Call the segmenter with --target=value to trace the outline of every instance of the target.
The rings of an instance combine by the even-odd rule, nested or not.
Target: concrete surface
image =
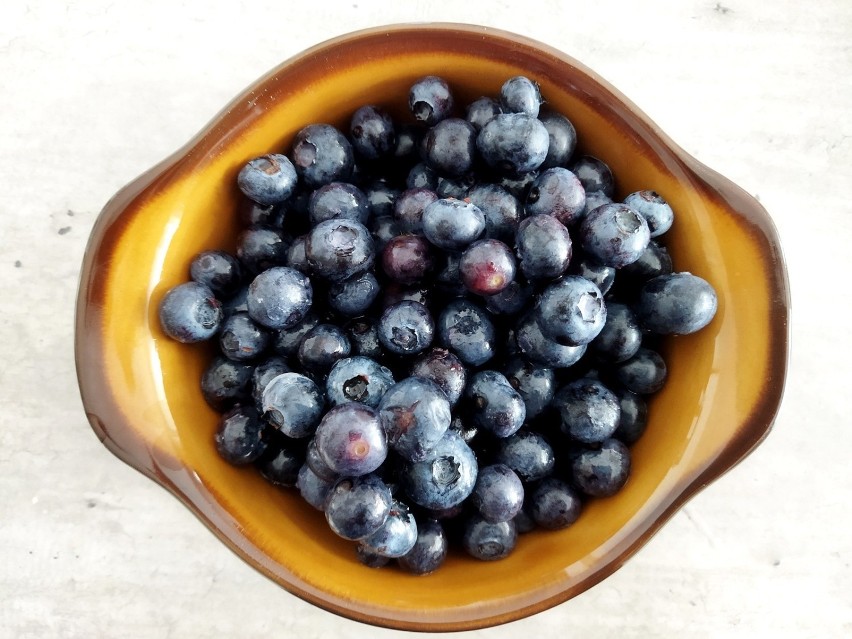
[[[469,634],[494,639],[530,636],[625,637],[840,637],[852,634],[852,523],[848,392],[850,344],[848,278],[852,237],[852,4],[844,0],[817,2],[734,0],[550,2],[321,2],[76,2],[7,0],[0,8],[0,297],[2,301],[0,398],[0,637],[67,637],[393,637],[402,633],[374,629],[336,617],[298,600],[241,563],[174,499],[108,453],[92,434],[81,409],[74,371],[72,333],[78,270],[90,228],[103,204],[118,188],[183,144],[238,91],[285,58],[334,35],[381,23],[436,20],[481,23],[530,35],[576,56],[619,87],[690,153],[760,198],[781,230],[794,298],[791,365],[785,401],[771,437],[751,457],[690,502],[650,544],[610,579],[570,602],[523,621]]]

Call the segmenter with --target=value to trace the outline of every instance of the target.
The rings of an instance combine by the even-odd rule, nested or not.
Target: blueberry
[[[478,183],[467,191],[467,200],[480,209],[485,217],[485,229],[482,237],[500,240],[508,244],[513,242],[519,225],[523,215],[523,210],[518,199],[506,189],[496,184]]]
[[[473,443],[479,433],[479,429],[476,424],[467,419],[463,419],[457,414],[451,421],[449,429],[453,431],[464,441],[470,446],[474,445]]]
[[[503,290],[515,279],[515,260],[509,247],[501,241],[494,239],[484,239],[475,242],[468,246],[462,254],[459,263],[459,273],[464,284],[468,291],[480,295],[493,295]]]
[[[571,468],[573,483],[585,494],[592,497],[607,497],[615,494],[624,486],[630,474],[631,460],[630,453],[625,444],[616,439],[607,439],[601,443],[599,447],[581,452],[573,459]]]
[[[241,361],[256,359],[267,348],[271,339],[270,333],[251,319],[247,313],[240,312],[229,316],[222,324],[219,336],[219,344],[221,352],[230,359]]]
[[[236,293],[242,285],[242,274],[239,262],[235,257],[226,251],[205,251],[194,257],[190,265],[190,275],[192,280],[208,287],[217,297],[226,298]]]
[[[607,317],[607,308],[600,290],[590,281],[579,276],[567,275],[559,281],[548,286],[541,294],[535,312],[536,319],[543,334],[559,344],[575,346],[589,343],[601,332]]]
[[[380,555],[365,545],[359,543],[355,545],[355,552],[357,560],[363,565],[370,568],[380,568],[389,564],[391,560],[390,558]]]
[[[381,255],[382,266],[386,275],[394,281],[404,284],[414,284],[424,279],[433,267],[431,244],[423,236],[405,234],[392,238],[386,243]]]
[[[618,268],[623,267],[637,260],[650,242],[649,230],[645,218],[629,207],[622,204],[606,204],[591,211],[580,223],[578,237],[583,250],[601,264]]]
[[[570,265],[568,271],[571,274],[580,276],[594,283],[598,288],[602,295],[607,295],[615,282],[616,274],[616,268],[612,266],[603,265],[586,255],[579,252]]]
[[[159,319],[162,330],[171,338],[183,343],[192,343],[208,340],[216,334],[223,319],[222,305],[216,298],[212,290],[205,285],[190,281],[178,285],[168,290],[159,304]]]
[[[309,202],[309,213],[311,226],[315,226],[321,222],[329,220],[342,218],[354,220],[362,224],[367,224],[371,211],[366,195],[355,185],[343,182],[330,182],[312,192]]]
[[[416,520],[407,505],[397,500],[393,500],[389,513],[383,525],[373,533],[361,540],[361,544],[380,555],[390,558],[396,558],[406,555],[415,545],[418,535]]]
[[[516,530],[519,535],[530,532],[536,528],[536,523],[528,513],[526,507],[523,507],[513,519]]]
[[[626,305],[610,301],[607,305],[607,314],[606,321],[601,331],[591,343],[591,347],[598,356],[606,361],[616,363],[624,361],[633,356],[642,344],[642,332],[632,310]]]
[[[305,247],[307,261],[312,273],[331,281],[341,281],[368,270],[373,265],[375,258],[375,248],[373,239],[366,227],[354,220],[340,219],[333,219],[317,224],[308,234]]]
[[[329,492],[325,502],[325,515],[330,528],[340,537],[351,540],[361,540],[379,530],[387,519],[391,510],[392,497],[389,489],[379,477],[373,474],[368,474],[360,477],[345,477],[337,481]]]
[[[489,312],[500,315],[515,315],[520,313],[530,307],[535,290],[532,284],[524,280],[515,277],[502,291],[494,294],[485,296],[486,308]]]
[[[401,233],[401,228],[397,220],[390,216],[386,215],[372,217],[369,229],[374,242],[374,248],[377,254],[381,252],[389,240]]]
[[[409,301],[416,302],[428,308],[431,303],[433,292],[432,287],[422,283],[414,285],[406,286],[397,282],[389,282],[385,287],[382,302],[382,310],[404,301]]]
[[[512,521],[493,523],[487,521],[479,515],[472,515],[465,523],[462,539],[462,546],[469,555],[479,560],[490,561],[502,559],[508,556],[515,548],[517,541],[517,532]]]
[[[522,508],[524,500],[524,489],[520,479],[511,468],[504,464],[498,463],[482,467],[479,472],[474,490],[470,497],[470,502],[479,513],[483,519],[491,523],[497,523],[512,520]]]
[[[568,384],[558,391],[554,399],[554,405],[559,409],[561,416],[561,428],[566,434],[583,443],[593,443],[600,442],[612,436],[618,425],[620,417],[620,406],[617,398],[612,391],[599,381],[588,378],[582,378]]]
[[[519,268],[525,277],[531,280],[554,279],[563,275],[569,266],[572,254],[572,240],[566,227],[554,217],[547,215],[538,215],[524,219],[520,224],[516,236],[515,242]]]
[[[549,144],[549,138],[547,130],[537,118],[523,113],[504,113],[496,116],[482,127],[477,137],[476,146],[484,161],[490,166],[506,174],[515,175],[532,171],[538,169],[546,157]]]
[[[415,125],[407,124],[395,125],[395,142],[394,147],[391,152],[391,156],[396,160],[404,161],[403,164],[407,166],[414,162],[418,151],[422,134],[422,128]]]
[[[461,253],[449,252],[438,253],[437,257],[440,261],[434,277],[435,288],[440,292],[449,297],[467,297],[468,293],[461,280],[459,268]]]
[[[435,328],[434,322],[427,308],[418,302],[408,301],[402,301],[387,308],[383,313],[378,324],[378,335],[381,345],[390,352],[400,355],[413,355],[421,352],[431,345]]]
[[[315,437],[317,448],[322,458],[330,468],[341,475],[350,477],[363,475],[374,471],[379,468],[387,456],[387,441],[375,409],[357,402],[349,402],[335,407],[328,411],[322,419],[317,429]]]
[[[406,188],[411,189],[422,188],[434,191],[438,185],[438,174],[425,162],[416,163],[410,170],[406,178]]]
[[[673,270],[673,265],[672,260],[666,248],[655,241],[651,240],[645,249],[635,261],[620,269],[620,273],[631,278],[631,283],[634,287],[637,280],[643,282],[658,276],[671,274]]]
[[[688,272],[680,272],[656,277],[650,280],[642,287],[637,304],[634,308],[640,324],[645,330],[660,334],[686,334],[693,333],[708,325],[715,315],[718,303],[714,288],[705,280]]]
[[[298,359],[302,366],[309,371],[316,373],[326,373],[338,360],[348,357],[351,352],[351,345],[345,332],[342,328],[332,324],[318,324],[305,335],[299,346]]]
[[[505,189],[521,201],[525,200],[530,187],[539,174],[539,170],[533,170],[524,172],[517,174],[507,174],[499,175],[495,181],[498,186]]]
[[[455,406],[463,393],[466,383],[466,370],[460,359],[454,354],[444,348],[434,348],[419,356],[414,362],[411,369],[411,375],[417,377],[429,380],[438,385],[445,394],[451,406]]]
[[[254,369],[253,365],[230,360],[222,355],[213,359],[202,375],[201,382],[202,395],[209,406],[215,410],[222,412],[237,403],[250,399],[252,375]]]
[[[261,396],[261,409],[266,420],[285,435],[292,438],[304,438],[313,434],[321,418],[325,403],[323,394],[314,382],[306,376],[293,372],[287,372],[276,377],[268,382]]]
[[[380,292],[380,286],[373,273],[365,272],[354,276],[346,280],[335,282],[329,287],[328,296],[328,304],[336,312],[346,317],[355,317],[364,314],[371,306]]]
[[[366,196],[370,205],[371,213],[373,217],[382,216],[392,216],[396,199],[400,196],[401,191],[384,180],[373,180],[364,190]]]
[[[381,357],[382,351],[378,336],[378,329],[375,321],[369,318],[362,317],[354,320],[347,325],[347,334],[350,339],[352,354],[375,358]]]
[[[588,191],[586,194],[586,199],[584,207],[579,217],[581,219],[587,215],[591,211],[600,206],[613,203],[612,198],[607,195],[602,191]]]
[[[323,510],[328,496],[337,479],[331,480],[323,479],[316,475],[307,463],[300,468],[297,479],[296,485],[303,499],[317,510]]]
[[[280,375],[292,371],[284,358],[273,355],[265,359],[254,368],[251,377],[251,395],[255,405],[262,411],[262,394],[269,382],[274,378]]]
[[[341,132],[330,124],[312,124],[301,129],[294,138],[292,149],[293,164],[299,176],[308,187],[315,188],[336,181],[346,181],[352,173],[354,164],[352,145]]]
[[[527,193],[525,208],[527,215],[537,215],[544,214],[551,215],[568,227],[579,220],[583,214],[585,203],[585,192],[578,178],[568,169],[561,167],[554,167],[541,172],[531,185]]]
[[[499,438],[506,438],[519,430],[526,418],[526,408],[522,397],[511,385],[503,374],[497,371],[483,370],[472,375],[465,392],[466,397],[469,401],[472,418],[479,427],[489,431]]]
[[[542,100],[538,85],[525,76],[516,76],[505,81],[500,90],[500,100],[503,111],[507,113],[524,113],[533,117],[538,116]]]
[[[303,316],[300,321],[291,327],[281,329],[275,333],[272,343],[272,349],[277,353],[283,356],[289,357],[293,357],[297,355],[300,343],[306,334],[312,329],[319,324],[319,319],[314,312],[310,311]]]
[[[478,131],[489,121],[497,115],[503,112],[499,102],[493,98],[487,97],[480,97],[469,104],[466,108],[466,112],[465,119]]]
[[[447,177],[443,175],[439,175],[435,190],[440,198],[452,198],[460,200],[466,200],[469,189],[475,183],[476,177],[472,173],[467,175]]]
[[[334,483],[340,478],[339,474],[325,462],[318,450],[315,436],[309,440],[306,450],[305,459],[305,463],[317,477],[326,481]]]
[[[240,203],[238,215],[243,226],[266,226],[280,229],[283,225],[286,210],[283,203],[273,204],[261,204],[245,197]]]
[[[237,239],[236,254],[242,264],[250,274],[255,274],[275,266],[283,266],[287,259],[288,245],[280,230],[269,227],[256,226],[247,228],[238,235]]]
[[[556,385],[554,371],[550,368],[528,362],[520,357],[512,357],[505,365],[503,371],[510,385],[519,393],[523,400],[526,408],[526,419],[532,419],[543,413],[550,404],[555,393]]]
[[[378,405],[379,420],[390,447],[407,461],[418,461],[424,459],[435,445],[442,440],[450,424],[451,418],[450,405],[446,395],[437,384],[425,378],[409,377],[393,385],[385,392]]]
[[[562,345],[550,339],[543,334],[534,314],[529,312],[520,322],[515,333],[515,340],[520,351],[532,361],[551,368],[567,368],[576,364],[585,353],[587,348],[586,344],[575,346]]]
[[[567,528],[579,518],[582,510],[582,502],[578,493],[565,482],[551,476],[539,482],[531,492],[529,499],[529,514],[538,526],[551,530]]]
[[[221,416],[214,439],[217,451],[222,458],[234,465],[245,465],[253,462],[261,456],[266,449],[268,440],[264,432],[264,425],[260,419],[256,410],[249,406],[240,406],[234,408]]]
[[[601,191],[607,196],[612,197],[614,193],[615,188],[613,175],[608,165],[601,160],[593,156],[586,155],[581,157],[572,165],[571,170],[579,179],[587,193],[595,191]]]
[[[390,115],[382,108],[375,105],[365,105],[356,110],[351,118],[349,131],[354,149],[362,156],[368,159],[373,160],[390,155],[396,149],[396,139],[394,123]]]
[[[244,284],[232,295],[222,300],[222,307],[223,317],[227,317],[236,312],[247,312],[247,305],[248,285]]]
[[[261,204],[273,204],[282,202],[288,198],[296,187],[297,181],[296,170],[290,160],[286,156],[278,154],[269,154],[250,160],[240,171],[237,178],[237,183],[241,191],[248,197]]]
[[[458,118],[446,118],[439,122],[429,129],[423,139],[424,161],[440,175],[453,176],[459,176],[467,173],[473,168],[475,152],[476,129],[466,120]]]
[[[417,234],[422,233],[422,223],[423,211],[427,206],[440,198],[436,192],[428,188],[422,187],[415,187],[403,191],[394,203],[393,217],[397,222],[399,229],[404,232]]]
[[[503,464],[512,469],[523,482],[535,482],[551,475],[554,469],[556,460],[553,448],[541,434],[523,428],[513,435],[502,440],[495,457],[496,462]]]
[[[549,145],[547,155],[541,167],[543,169],[561,166],[567,166],[576,148],[577,142],[577,134],[575,128],[568,118],[562,114],[550,111],[546,113],[542,113],[539,117],[548,132],[549,138]]]
[[[257,467],[264,478],[274,485],[289,488],[295,487],[298,480],[298,473],[304,462],[305,455],[302,450],[294,446],[271,443],[263,457],[256,462]]]
[[[632,357],[618,365],[615,371],[616,379],[627,389],[637,394],[644,395],[655,393],[663,387],[667,376],[667,367],[662,357],[655,351],[641,346]]]
[[[430,242],[439,248],[451,250],[461,250],[481,236],[485,228],[485,219],[481,210],[473,204],[460,200],[447,198],[443,198],[433,202],[425,207],[422,218],[423,233]]]
[[[418,575],[424,575],[435,571],[442,565],[448,553],[448,539],[440,522],[434,519],[426,519],[417,522],[417,538],[412,548],[404,555],[398,558],[398,565],[408,572]]]
[[[326,380],[326,394],[330,403],[334,406],[348,402],[359,402],[374,408],[378,407],[380,401],[388,389],[395,384],[391,371],[374,360],[363,356],[356,356],[337,361],[332,368]]]
[[[493,323],[486,312],[478,306],[467,300],[460,299],[450,302],[439,315],[437,325],[437,331],[440,342],[443,346],[452,350],[462,362],[469,365],[478,366],[483,364],[493,357],[496,347],[496,334]]]
[[[655,238],[669,230],[674,220],[674,214],[671,207],[660,194],[652,190],[643,190],[629,194],[623,202],[641,214],[647,220],[651,238]]]
[[[476,482],[478,466],[476,458],[470,447],[455,432],[449,431],[431,449],[423,460],[411,463],[406,467],[402,478],[405,491],[416,505],[432,510],[447,509],[462,503],[471,493]]]
[[[313,291],[309,279],[301,272],[288,267],[274,267],[258,274],[250,284],[247,296],[247,308],[249,316],[260,325],[273,329],[285,329],[294,327],[304,318],[311,306],[313,299]]]
[[[430,75],[419,79],[410,87],[408,101],[409,109],[417,121],[428,126],[433,126],[450,115],[453,109],[454,101],[448,83],[439,77]]]
[[[305,251],[307,235],[302,235],[295,238],[291,243],[287,249],[284,260],[284,265],[297,270],[307,275],[310,275],[310,269]]]
[[[648,412],[647,404],[641,396],[625,389],[615,389],[614,391],[619,401],[621,411],[618,427],[613,436],[629,446],[638,441],[644,433],[647,426]]]

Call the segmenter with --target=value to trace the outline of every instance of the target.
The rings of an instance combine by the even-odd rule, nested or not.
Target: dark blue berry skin
[[[485,219],[481,210],[473,204],[458,199],[442,198],[426,206],[423,212],[422,221],[423,233],[430,242],[440,248],[448,250],[461,250],[480,237],[485,229]]]
[[[617,268],[623,267],[637,260],[646,248],[650,240],[649,230],[645,218],[629,207],[622,204],[608,204],[599,207],[590,212],[580,223],[577,236],[584,251],[599,263]]]
[[[479,428],[469,420],[463,419],[457,415],[451,421],[449,430],[453,431],[460,436],[465,443],[472,446],[479,433]]]
[[[384,272],[391,279],[399,283],[409,285],[416,284],[425,278],[433,269],[432,246],[422,235],[405,234],[390,239],[382,250],[381,261]]]
[[[688,334],[696,332],[710,323],[715,315],[719,303],[714,288],[705,280],[686,271],[655,277],[644,284],[634,309],[640,324],[645,330],[659,334]]]
[[[410,372],[412,376],[429,380],[438,385],[445,394],[451,407],[456,405],[462,394],[466,385],[467,376],[465,367],[459,358],[448,350],[441,348],[434,348],[421,355],[414,361]]]
[[[438,188],[438,175],[426,162],[421,162],[416,164],[410,169],[406,179],[406,189],[423,188],[434,191]]]
[[[525,200],[530,187],[539,174],[539,170],[535,170],[513,175],[508,174],[498,176],[494,183],[508,191],[521,201]]]
[[[432,510],[442,510],[461,504],[472,492],[476,481],[478,466],[476,458],[470,447],[454,431],[448,431],[428,453],[423,460],[410,463],[405,467],[402,479],[404,489],[413,502],[424,508]]]
[[[204,341],[213,337],[219,329],[223,319],[222,305],[216,298],[212,290],[205,285],[190,281],[178,285],[170,289],[161,300],[159,307],[159,319],[161,328],[169,337],[182,343],[194,343]]]
[[[292,327],[281,329],[275,333],[272,343],[272,350],[281,355],[287,357],[293,357],[297,355],[300,343],[306,334],[319,323],[319,319],[314,312],[309,311],[301,320]]]
[[[471,174],[455,177],[439,176],[435,192],[442,198],[453,198],[461,200],[466,199],[469,188],[475,183],[475,177]]]
[[[479,295],[494,295],[505,289],[514,279],[516,270],[515,260],[510,248],[500,240],[492,239],[485,239],[474,242],[465,249],[461,256],[459,263],[459,273],[465,287],[469,292]]]
[[[611,437],[618,425],[620,417],[620,406],[616,395],[599,381],[589,378],[582,378],[568,384],[558,391],[554,399],[554,406],[558,408],[562,417],[561,426],[563,432],[578,441],[584,443],[597,443]]]
[[[310,275],[310,269],[305,251],[307,235],[302,235],[295,238],[287,249],[284,261],[284,265],[297,270],[307,275]]]
[[[651,238],[658,237],[670,229],[674,219],[674,214],[671,207],[660,194],[652,190],[643,190],[629,194],[623,202],[641,214],[647,220]]]
[[[516,356],[509,359],[504,367],[503,372],[511,386],[520,394],[526,407],[526,416],[527,420],[533,419],[544,412],[549,406],[555,394],[556,384],[554,371],[550,368],[534,364]]]
[[[268,442],[268,438],[264,432],[264,425],[255,409],[249,406],[240,406],[234,408],[221,416],[214,438],[216,449],[220,456],[232,465],[247,465],[258,459],[265,452]]]
[[[297,356],[300,363],[305,369],[315,373],[326,373],[338,360],[348,357],[351,353],[351,345],[344,330],[336,325],[328,324],[318,324],[305,335],[300,344]]]
[[[394,123],[390,115],[383,109],[375,105],[364,105],[355,111],[351,117],[349,131],[353,147],[359,155],[370,160],[375,160],[389,155],[396,149],[396,137]]]
[[[232,295],[222,300],[221,299],[222,305],[223,317],[227,317],[236,312],[247,312],[247,306],[248,284],[244,284]]]
[[[436,444],[441,441],[450,426],[451,418],[451,409],[446,395],[437,384],[427,379],[416,377],[409,377],[395,384],[386,391],[378,405],[379,419],[390,447],[403,458],[409,461],[419,461],[425,458]]]
[[[220,299],[228,298],[236,293],[242,287],[242,270],[236,257],[224,251],[206,251],[197,255],[190,264],[190,275],[193,280],[208,287]]]
[[[375,247],[373,239],[367,228],[354,220],[334,219],[319,223],[307,235],[305,250],[308,264],[312,273],[333,282],[348,279],[367,270],[373,265],[375,258]]]
[[[616,379],[628,390],[641,395],[647,395],[655,393],[664,386],[667,375],[667,368],[664,360],[657,352],[642,346],[631,358],[618,365],[614,371]]]
[[[642,344],[642,331],[630,306],[615,302],[608,302],[607,307],[607,315],[605,325],[599,334],[591,343],[591,348],[599,358],[605,361],[615,363],[622,362],[633,356]]]
[[[426,206],[440,198],[432,189],[421,188],[410,188],[402,192],[395,202],[393,216],[402,232],[417,234],[422,233],[422,222],[423,212]]]
[[[529,514],[538,526],[550,530],[554,530],[566,528],[575,522],[580,516],[582,509],[582,501],[580,495],[565,482],[554,477],[549,477],[538,483],[530,493],[528,502],[529,506]]]
[[[528,483],[537,481],[549,476],[553,473],[556,461],[554,450],[545,438],[538,433],[523,429],[513,435],[501,441],[494,460],[511,468],[522,481]]]
[[[496,184],[480,183],[469,189],[467,193],[467,199],[481,210],[485,218],[485,230],[482,237],[503,241],[508,244],[512,243],[523,215],[523,209],[518,199],[506,189]]]
[[[518,475],[505,464],[497,463],[480,468],[476,484],[470,497],[470,501],[474,508],[478,511],[482,518],[491,523],[498,523],[512,520],[522,508],[524,501],[524,487]]]
[[[375,250],[377,254],[381,253],[388,241],[401,233],[401,227],[397,220],[390,216],[384,215],[383,216],[373,217],[370,224],[369,229],[374,241]]]
[[[618,492],[625,484],[629,477],[631,465],[631,455],[625,444],[616,439],[607,439],[596,448],[583,451],[573,459],[571,468],[573,484],[579,488],[586,495],[597,498],[611,496]]]
[[[576,129],[567,117],[559,113],[550,111],[540,114],[539,118],[547,130],[549,137],[549,145],[547,155],[540,168],[544,169],[563,166],[567,166],[576,149],[577,141]]]
[[[322,419],[316,431],[315,439],[318,452],[329,468],[342,476],[349,477],[361,476],[377,470],[387,457],[387,440],[375,409],[357,402],[349,402],[335,407],[328,411]]]
[[[598,288],[602,295],[607,295],[615,282],[617,272],[614,267],[600,264],[589,256],[579,252],[572,261],[569,267],[568,272],[573,275],[578,275],[594,283]]]
[[[255,405],[259,411],[263,412],[262,403],[262,394],[269,382],[276,377],[283,374],[292,371],[284,358],[274,355],[268,357],[254,367],[251,378],[251,395]]]
[[[467,291],[462,282],[459,272],[459,265],[462,253],[446,251],[448,252],[438,252],[437,258],[440,260],[434,279],[437,289],[442,293],[449,297],[467,297]]]
[[[264,478],[274,485],[282,487],[291,488],[296,486],[299,471],[304,463],[305,455],[303,450],[294,446],[279,444],[271,443],[263,457],[257,461],[256,465]]]
[[[219,412],[223,412],[235,404],[250,400],[251,396],[251,385],[254,366],[250,364],[232,361],[223,356],[218,356],[211,362],[202,375],[201,382],[202,395],[209,406]]]
[[[340,537],[350,540],[361,540],[379,530],[388,518],[391,509],[392,497],[389,489],[379,477],[373,474],[369,474],[362,477],[343,477],[331,489],[325,501],[325,515],[330,528]]]
[[[618,427],[613,436],[629,446],[639,440],[646,430],[648,417],[648,411],[647,404],[641,396],[625,389],[615,389],[614,391],[619,401],[621,412]]]
[[[605,204],[609,204],[613,203],[613,199],[601,191],[590,191],[586,193],[586,200],[584,208],[579,217],[581,219],[594,209]]]
[[[511,385],[501,372],[490,370],[483,370],[472,375],[465,391],[473,421],[482,429],[487,430],[499,438],[509,437],[520,429],[526,418],[526,408],[522,397]]]
[[[543,334],[534,313],[530,313],[520,321],[515,333],[515,340],[520,352],[532,361],[551,368],[567,368],[576,364],[585,353],[587,348],[585,344],[576,346],[562,345],[550,339]]]
[[[408,100],[409,108],[416,121],[429,126],[433,126],[442,120],[450,116],[453,110],[454,102],[449,86],[444,80],[436,76],[425,76],[414,83],[410,88]]]
[[[454,352],[463,363],[474,366],[480,366],[492,358],[497,347],[494,326],[486,311],[468,300],[460,299],[451,302],[446,306],[439,316],[437,324],[437,332],[440,343]]]
[[[308,187],[317,188],[334,181],[347,181],[353,172],[354,158],[352,146],[345,136],[336,128],[328,124],[312,124],[298,131],[294,139],[292,147],[292,159],[297,173]]]
[[[240,189],[247,197],[260,204],[275,204],[285,201],[293,192],[297,184],[297,175],[296,170],[288,157],[278,154],[269,154],[250,160],[240,171],[237,178],[237,183]]]
[[[532,299],[535,291],[532,284],[522,279],[518,279],[516,274],[516,278],[511,282],[501,291],[492,295],[485,296],[486,307],[489,312],[498,315],[516,315],[529,308],[532,304]]]
[[[241,361],[253,360],[262,354],[269,344],[271,339],[270,333],[251,319],[247,313],[236,313],[226,318],[222,324],[219,336],[219,344],[221,352],[230,359]]]
[[[451,176],[460,176],[469,172],[474,165],[476,130],[472,124],[463,119],[457,118],[446,118],[429,129],[423,139],[424,161],[440,175]]]
[[[396,282],[389,282],[385,287],[382,302],[382,310],[403,301],[411,301],[419,303],[428,308],[430,306],[433,293],[430,286],[425,284],[420,284],[407,286]]]
[[[274,267],[259,273],[250,284],[247,296],[247,311],[252,320],[267,328],[280,330],[294,327],[303,319],[310,309],[313,301],[313,290],[309,279],[301,272],[288,267]]]
[[[375,180],[366,187],[364,191],[370,205],[371,214],[373,217],[382,216],[392,216],[395,202],[400,195],[401,191],[383,180]]]
[[[335,482],[341,477],[337,472],[327,465],[317,448],[316,442],[316,438],[311,438],[306,449],[305,462],[316,476],[326,481]]]
[[[627,276],[633,287],[637,281],[642,282],[658,276],[671,274],[673,270],[673,263],[667,249],[652,239],[637,260],[620,269],[620,274]]]
[[[284,204],[260,204],[250,199],[244,198],[240,204],[238,216],[243,226],[266,226],[281,229],[283,225],[286,209]]]
[[[309,378],[298,373],[288,372],[275,377],[268,382],[261,396],[261,409],[266,420],[283,434],[290,438],[297,439],[311,436],[317,428],[325,406],[325,399],[319,387]]]
[[[395,125],[395,144],[391,154],[393,159],[399,161],[404,161],[407,166],[414,162],[417,155],[423,131],[421,127],[409,124]]]
[[[507,80],[502,86],[500,92],[500,101],[502,109],[505,113],[523,113],[533,117],[538,116],[542,100],[538,85],[525,76],[516,76]]]
[[[525,507],[517,514],[513,520],[516,530],[519,535],[528,533],[536,528],[536,523],[528,513]]]
[[[326,500],[337,479],[329,480],[321,478],[305,463],[300,469],[298,474],[296,486],[304,500],[316,509],[322,511],[324,508]]]
[[[382,346],[390,352],[399,355],[414,355],[423,351],[431,345],[434,336],[435,328],[434,320],[426,307],[420,303],[406,300],[388,307],[383,313],[377,326],[379,340]]]
[[[383,525],[375,532],[360,541],[362,545],[382,556],[390,558],[397,558],[405,555],[414,547],[418,536],[417,524],[414,516],[406,504],[397,500],[393,500],[388,516]]]
[[[404,555],[398,558],[398,565],[407,572],[417,575],[424,575],[435,571],[442,565],[448,553],[448,539],[440,522],[434,519],[424,519],[417,522],[417,538],[412,548]]]
[[[496,116],[482,127],[477,137],[476,146],[481,156],[488,165],[504,174],[517,175],[538,169],[546,157],[549,144],[549,138],[547,130],[537,118],[521,113],[505,113]]]
[[[370,568],[381,568],[389,564],[391,560],[390,558],[380,555],[365,545],[359,543],[355,545],[355,552],[357,560],[363,565]]]
[[[580,219],[583,213],[585,204],[585,192],[580,182],[572,172],[562,167],[554,167],[541,172],[531,185],[525,201],[525,211],[528,216],[544,214],[551,215],[568,227]]]
[[[606,321],[607,315],[607,308],[600,290],[590,281],[578,276],[566,275],[563,279],[548,286],[541,294],[535,311],[536,317],[542,332],[545,336],[561,344],[575,346],[589,343],[600,333]]]
[[[379,364],[375,360],[362,356],[356,356],[339,360],[332,368],[326,380],[326,393],[329,403],[334,406],[349,402],[359,402],[367,405],[376,408],[386,392],[395,382],[393,375],[389,369]]]
[[[489,121],[497,115],[503,112],[499,102],[493,98],[487,97],[480,97],[469,104],[466,108],[466,113],[465,118],[474,128],[477,132]]]
[[[328,304],[335,311],[344,317],[356,317],[365,313],[377,298],[381,288],[374,275],[370,271],[339,282],[335,282],[329,287],[328,296]]]
[[[309,216],[311,225],[315,226],[323,221],[342,218],[354,220],[362,224],[366,225],[369,219],[371,211],[366,195],[355,185],[343,182],[330,182],[312,192],[309,202]]]
[[[372,358],[377,358],[381,357],[383,352],[381,346],[378,336],[377,322],[371,319],[362,317],[354,320],[347,325],[347,334],[350,340],[353,355],[359,355]]]
[[[485,561],[492,561],[505,558],[513,551],[517,543],[517,533],[513,521],[491,523],[475,513],[465,523],[462,538],[462,546],[469,555],[477,559]]]
[[[615,186],[613,175],[608,165],[601,160],[595,157],[586,155],[579,158],[571,167],[572,172],[578,177],[586,192],[601,191],[606,195],[611,198],[613,197]]]
[[[566,227],[554,217],[547,215],[539,215],[524,219],[520,224],[515,239],[516,252],[520,270],[528,280],[544,280],[557,278],[564,274],[569,266],[573,249],[572,240]]]
[[[256,226],[248,228],[241,232],[237,238],[236,254],[242,264],[249,273],[255,274],[276,266],[283,266],[286,262],[289,245],[283,236],[280,230],[269,227]]]

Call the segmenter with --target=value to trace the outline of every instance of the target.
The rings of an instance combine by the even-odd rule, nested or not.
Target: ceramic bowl
[[[686,154],[623,95],[573,58],[525,37],[476,26],[440,24],[383,27],[340,37],[308,50],[269,72],[228,105],[183,148],[126,186],[107,203],[92,232],[82,269],[76,320],[76,361],[82,397],[90,424],[107,449],[179,497],[233,552],[292,593],[329,611],[371,624],[413,630],[463,630],[511,621],[564,602],[604,579],[645,544],[684,502],[743,458],[768,434],[781,399],[787,364],[789,292],[776,230],[764,209],[744,191]],[[197,381],[211,354],[209,345],[186,346],[165,338],[158,325],[157,306],[166,289],[188,278],[188,262],[199,251],[216,248],[232,250],[238,225],[236,175],[245,160],[287,147],[296,130],[320,120],[344,126],[353,110],[366,101],[383,103],[400,115],[411,81],[434,72],[447,78],[462,104],[483,95],[496,95],[504,79],[523,73],[538,82],[551,107],[568,115],[578,130],[581,150],[606,160],[617,176],[618,197],[643,188],[657,189],[672,205],[678,218],[665,239],[677,268],[701,275],[717,289],[720,304],[714,321],[700,333],[668,340],[664,352],[671,376],[667,386],[650,402],[650,426],[633,449],[633,475],[617,496],[592,501],[576,524],[559,532],[534,532],[521,538],[515,553],[503,561],[481,563],[454,553],[438,572],[415,578],[396,569],[367,569],[354,560],[353,545],[335,537],[322,517],[294,492],[275,489],[252,469],[230,467],[217,456],[212,441],[217,415],[204,404]]]

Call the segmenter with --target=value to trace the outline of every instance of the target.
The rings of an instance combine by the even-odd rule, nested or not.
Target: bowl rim
[[[635,553],[695,494],[739,463],[768,436],[781,405],[786,382],[790,334],[790,297],[788,277],[777,231],[769,214],[757,201],[738,186],[689,155],[618,89],[573,57],[545,43],[509,31],[465,23],[431,22],[427,23],[401,23],[367,28],[335,36],[288,58],[246,87],[179,149],[120,189],[106,204],[94,224],[85,253],[78,286],[75,320],[75,360],[82,402],[92,428],[102,443],[117,457],[167,489],[189,508],[218,538],[253,567],[300,598],[326,610],[357,621],[395,629],[425,631],[453,631],[482,628],[520,619],[560,604],[603,580]],[[105,347],[98,329],[103,319],[104,274],[110,251],[121,231],[121,214],[164,174],[178,166],[187,152],[206,139],[215,137],[225,115],[243,106],[254,90],[294,63],[359,39],[413,31],[442,32],[452,31],[507,41],[539,51],[573,68],[610,93],[670,151],[714,197],[724,201],[759,233],[767,251],[761,253],[773,278],[772,285],[769,378],[752,413],[742,420],[742,426],[727,443],[722,452],[688,483],[679,486],[678,494],[652,518],[646,531],[617,556],[613,556],[577,588],[562,591],[521,608],[460,621],[440,622],[382,617],[340,605],[279,578],[262,562],[262,551],[238,542],[239,532],[235,523],[202,506],[216,503],[214,496],[192,477],[191,469],[173,470],[183,462],[153,449],[148,441],[122,420],[118,401],[108,393],[109,381],[99,363]]]

